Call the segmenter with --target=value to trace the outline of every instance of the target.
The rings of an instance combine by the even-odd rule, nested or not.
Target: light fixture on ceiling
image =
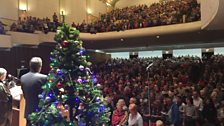
[[[155,37],[158,39],[161,37],[158,35]]]

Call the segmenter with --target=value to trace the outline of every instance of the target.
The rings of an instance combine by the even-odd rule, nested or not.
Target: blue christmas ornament
[[[61,76],[62,74],[63,76],[63,71],[61,69],[57,69],[57,75]]]
[[[79,50],[80,55],[83,55],[85,51],[83,48],[81,50],[80,48],[80,52]]]
[[[75,102],[80,102],[80,100],[77,96],[75,99]]]
[[[94,114],[91,112],[86,113],[89,115],[87,116],[92,116]]]
[[[93,82],[96,83],[97,83],[97,78],[93,78]]]
[[[50,61],[51,61],[55,58],[52,57],[50,57]]]
[[[51,92],[50,91],[48,95],[51,99],[53,97],[53,93]]]

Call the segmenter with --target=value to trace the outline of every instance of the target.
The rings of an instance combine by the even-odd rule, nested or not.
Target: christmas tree
[[[50,65],[51,69],[48,75],[47,83],[42,86],[43,93],[39,95],[40,100],[39,104],[39,108],[33,113],[29,116],[30,121],[33,126],[101,126],[105,124],[109,121],[109,108],[106,107],[103,102],[103,97],[101,92],[98,88],[99,84],[97,84],[96,76],[90,70],[91,66],[91,62],[87,61],[88,57],[85,53],[85,50],[82,46],[82,41],[79,40],[79,31],[74,28],[67,25],[63,23],[63,26],[58,28],[57,33],[55,36],[55,40],[57,44],[55,48],[51,53],[50,61],[51,60]]]

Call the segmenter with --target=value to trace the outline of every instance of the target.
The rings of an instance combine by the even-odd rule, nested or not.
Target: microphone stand
[[[153,63],[149,64],[146,68],[147,74],[147,80],[149,83],[149,73],[151,70],[152,65],[153,67]],[[151,115],[151,104],[150,97],[150,93],[148,93],[148,99],[149,113],[150,117]],[[151,125],[151,119],[149,119],[149,125]],[[149,88],[149,85],[148,83],[148,87]],[[148,91],[150,90],[148,89]]]

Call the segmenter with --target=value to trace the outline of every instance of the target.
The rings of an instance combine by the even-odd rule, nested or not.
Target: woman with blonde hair
[[[125,126],[125,125],[127,122],[128,118],[128,114],[126,105],[123,99],[119,99],[116,105],[116,109],[113,111],[112,118],[112,126],[117,126],[117,125],[121,126]]]

